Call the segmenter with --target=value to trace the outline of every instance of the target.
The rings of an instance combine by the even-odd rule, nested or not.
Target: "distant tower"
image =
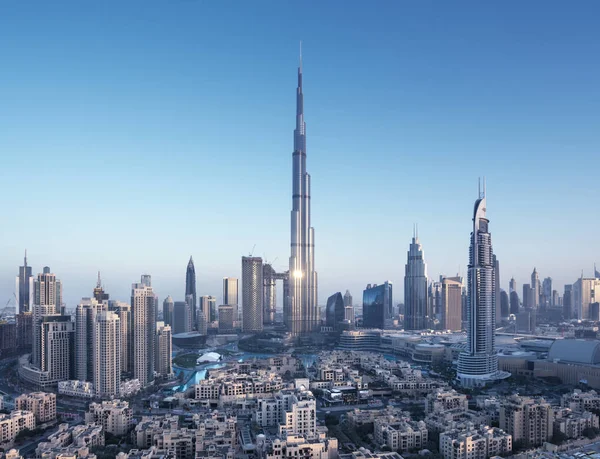
[[[100,397],[117,397],[120,395],[121,363],[121,326],[119,316],[113,312],[102,310],[97,314],[94,324],[93,357],[93,381],[96,394]]]
[[[515,279],[513,278],[511,278],[509,284],[509,293],[516,292],[517,290],[517,284]]]
[[[518,294],[514,289],[510,294],[509,298],[510,302],[510,314],[518,315],[519,311],[519,306],[520,302]]]
[[[405,307],[404,326],[405,330],[421,330],[427,328],[428,291],[427,286],[427,267],[424,258],[424,254],[415,229],[407,256],[407,262],[405,266],[404,289],[404,303]]]
[[[147,386],[154,380],[155,348],[156,324],[156,312],[154,292],[151,287],[143,283],[132,283],[131,303],[132,317],[133,337],[132,341],[133,347],[133,377],[139,380],[143,388]]]
[[[544,307],[554,306],[552,299],[552,277],[545,277],[542,283],[542,290],[541,294],[543,302]]]
[[[119,301],[109,301],[109,310],[113,312],[119,316],[121,329],[121,368],[122,372],[133,372],[133,334],[131,314],[131,305],[127,303]]]
[[[441,317],[442,329],[448,330],[457,331],[462,329],[462,294],[463,282],[462,277],[444,277],[441,281]]]
[[[188,302],[178,301],[174,302],[173,325],[173,333],[176,334],[183,333],[191,331],[189,320],[190,312],[190,308]]]
[[[489,231],[489,221],[486,216],[485,185],[484,191],[476,202],[474,208],[469,259],[468,278],[467,337],[467,347],[459,356],[457,375],[462,385],[468,387],[481,386],[491,381],[508,377],[508,373],[498,371],[498,358],[495,348],[495,335],[494,325],[496,321],[496,285],[494,259],[491,238]]]
[[[304,113],[302,77],[302,58],[300,55],[300,64],[298,70],[298,84],[296,96],[296,125],[294,133],[292,207],[291,216],[291,252],[289,262],[289,305],[285,308],[286,315],[284,319],[289,331],[294,335],[306,334],[315,331],[319,323],[319,310],[317,302],[317,275],[315,271],[314,252],[315,240],[314,229],[311,225],[311,205],[310,176],[307,171],[306,164],[306,124],[304,118]],[[244,314],[244,324],[246,324],[246,319]]]
[[[370,328],[385,329],[389,323],[391,318],[391,312],[393,304],[393,287],[391,282],[387,281],[380,285],[372,284],[368,284],[366,288],[363,292],[363,328]]]
[[[93,382],[94,378],[94,343],[97,338],[96,335],[95,325],[98,314],[103,310],[107,309],[106,305],[99,303],[95,298],[83,298],[76,308],[75,347],[76,358],[75,363],[75,371],[76,379],[83,381]]]
[[[352,296],[349,291],[350,290],[346,290],[346,291],[343,298],[344,304],[344,306],[353,306],[353,300]]]
[[[155,368],[157,373],[163,377],[172,374],[172,332],[171,327],[163,322],[157,322],[156,337],[156,359]]]
[[[228,333],[233,333],[234,329],[234,313],[233,306],[229,305],[220,305],[218,308],[219,319],[219,324],[218,331],[223,334]]]
[[[196,313],[197,305],[196,280],[196,276],[195,269],[192,257],[190,256],[186,271],[186,282],[185,297],[187,301],[188,295],[191,295],[190,310],[191,308],[191,326],[190,330],[195,328],[197,319],[197,311]]]
[[[93,291],[93,298],[99,303],[110,300],[109,299],[109,294],[105,293],[103,289],[101,281],[100,272],[98,272],[98,278],[96,286]]]
[[[31,296],[31,287],[33,282],[32,269],[31,267],[27,265],[27,253],[25,250],[24,265],[19,267],[19,274],[16,280],[16,297],[18,301],[17,308],[17,313],[21,314],[31,311],[32,300]]]
[[[531,291],[532,289],[531,298],[533,302],[530,305],[531,308],[536,309],[539,307],[540,293],[540,285],[539,276],[535,267],[531,276]]]
[[[174,322],[173,321],[174,306],[174,302],[171,296],[169,295],[163,302],[163,320],[166,325],[170,325],[172,327]]]
[[[34,292],[33,297],[32,324],[33,337],[32,350],[32,365],[41,370],[44,347],[42,345],[42,329],[41,325],[44,317],[50,315],[55,315],[59,313],[60,306],[56,303],[60,301],[58,284],[61,282],[57,280],[55,275],[50,273],[50,269],[45,266],[44,271],[49,271],[38,274],[37,278],[33,283]]]
[[[226,305],[232,306],[234,321],[239,321],[238,300],[238,278],[226,277],[223,280],[223,304]]]
[[[261,332],[263,329],[263,269],[262,258],[258,257],[242,257],[242,296],[243,318],[243,332]]]
[[[336,331],[340,331],[344,325],[344,321],[346,320],[346,314],[343,297],[342,298],[341,292],[337,292],[329,297],[327,301],[326,308],[326,326],[331,327]]]
[[[564,287],[563,302],[563,316],[565,320],[570,320],[573,316],[573,311],[572,307],[573,303],[572,292],[572,285],[567,283]]]
[[[148,287],[152,287],[151,275],[147,274],[143,274],[142,276],[141,274],[141,284],[144,286]]]
[[[212,296],[201,296],[200,299],[199,314],[197,326],[200,334],[205,335],[207,334],[208,325],[213,321],[217,320],[217,316],[213,317],[213,309],[216,302],[216,298]]]

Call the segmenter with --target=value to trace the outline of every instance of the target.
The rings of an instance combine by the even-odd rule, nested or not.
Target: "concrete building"
[[[156,327],[156,357],[155,370],[159,375],[164,377],[172,375],[172,334],[171,327],[163,322],[157,322]]]
[[[238,307],[239,302],[238,297],[238,279],[231,277],[223,277],[223,304],[226,305],[232,306],[233,312],[234,322],[238,322],[240,319],[240,313]]]
[[[428,431],[423,421],[413,421],[409,418],[390,416],[383,416],[375,419],[374,424],[374,440],[379,449],[387,447],[392,451],[404,452],[414,449],[420,449],[424,448],[428,440]]]
[[[121,332],[120,344],[121,348],[121,368],[122,372],[131,373],[133,372],[133,337],[131,309],[131,305],[127,303],[119,301],[111,301],[109,304],[109,310],[117,314],[120,320]]]
[[[75,378],[79,380],[92,382],[94,379],[94,343],[96,338],[95,321],[99,312],[106,309],[107,305],[100,303],[94,298],[83,298],[76,308],[75,333],[75,351],[76,355],[75,364]]]
[[[442,413],[451,410],[459,409],[465,412],[468,410],[468,401],[466,395],[459,393],[455,390],[439,389],[429,394],[426,398],[425,405],[426,413]]]
[[[174,302],[170,294],[163,302],[163,322],[167,325],[173,327],[174,323],[173,317],[174,313]]]
[[[511,435],[514,442],[522,442],[527,447],[536,447],[551,439],[553,435],[554,412],[550,404],[543,399],[539,398],[521,397],[515,395],[505,398],[500,406],[500,428]]]
[[[535,267],[531,276],[531,302],[529,307],[533,309],[539,309],[540,295],[541,288],[540,283],[539,276]]]
[[[591,306],[592,304],[600,301],[600,279],[594,278],[585,278],[582,276],[577,281],[572,284],[572,309],[578,319],[591,319]]]
[[[33,392],[31,393],[23,394],[15,399],[15,409],[22,411],[27,411],[32,412],[35,418],[36,425],[48,423],[56,421],[57,417],[56,402],[56,396],[54,393],[38,392]]]
[[[34,414],[29,411],[14,410],[9,414],[4,414],[0,413],[0,444],[11,442],[15,439],[19,432],[26,429],[33,430],[36,426]]]
[[[582,412],[574,412],[567,408],[559,408],[554,410],[554,420],[553,429],[554,433],[560,432],[568,438],[575,439],[582,437],[587,429],[598,429],[600,426],[598,416],[588,411]]]
[[[143,387],[149,385],[154,379],[155,351],[156,321],[156,313],[154,293],[151,287],[142,283],[133,283],[132,288],[131,300],[133,337],[132,341],[133,347],[133,372],[134,378],[139,380]]]
[[[463,283],[461,277],[447,277],[442,279],[441,300],[441,323],[442,329],[448,330],[457,331],[462,329],[462,293]]]
[[[512,453],[512,440],[511,435],[500,429],[484,426],[476,430],[473,425],[469,430],[451,430],[440,434],[439,447],[440,453],[444,459],[487,459],[491,457],[502,456]]]
[[[242,257],[242,304],[243,312],[242,316],[243,323],[242,328],[244,332],[256,333],[263,331],[263,271],[262,258],[258,257]]]
[[[114,312],[102,310],[96,315],[94,323],[93,360],[93,381],[97,396],[111,398],[120,396],[120,387],[122,367],[121,364],[121,346],[122,330],[119,316]]]
[[[233,333],[235,331],[234,326],[234,316],[235,312],[234,310],[234,306],[230,305],[220,305],[218,309],[219,313],[219,324],[218,329],[221,334]]]
[[[97,424],[102,426],[105,432],[118,436],[124,436],[133,426],[133,411],[129,406],[128,401],[114,400],[109,401],[104,401],[100,403],[91,403],[85,415],[85,420],[86,424]]]

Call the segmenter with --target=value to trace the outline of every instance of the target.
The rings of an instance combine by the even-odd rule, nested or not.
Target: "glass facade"
[[[332,327],[336,330],[340,329],[340,325],[345,319],[345,311],[344,300],[341,294],[341,292],[337,292],[328,298],[326,308],[326,324],[328,327]]]
[[[371,286],[370,284],[363,292],[363,328],[375,328],[384,329],[387,321],[391,320],[391,314],[393,301],[392,296],[392,284],[386,281],[384,284]]]

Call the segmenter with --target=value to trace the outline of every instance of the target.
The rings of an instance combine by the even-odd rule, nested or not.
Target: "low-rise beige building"
[[[15,399],[15,407],[19,410],[31,411],[33,413],[36,420],[36,424],[42,424],[56,421],[57,417],[56,400],[56,396],[54,393],[38,392],[31,392],[33,393],[23,394]]]

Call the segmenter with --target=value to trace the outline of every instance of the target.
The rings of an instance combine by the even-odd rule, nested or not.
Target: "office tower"
[[[543,307],[555,306],[552,302],[552,278],[548,277],[543,279],[541,294],[543,302]]]
[[[258,257],[242,257],[242,291],[243,325],[242,327],[244,332],[261,332],[263,329],[263,271],[262,258]]]
[[[442,312],[442,283],[433,281],[429,283],[428,290],[428,305],[426,315],[426,319],[425,328],[435,329],[440,327]]]
[[[577,318],[583,320],[590,319],[590,305],[596,302],[600,299],[600,279],[592,278],[584,278],[583,274],[577,281],[572,284],[572,308]]]
[[[450,330],[454,331],[462,329],[462,277],[455,277],[453,278],[443,278],[441,284],[441,329]]]
[[[343,298],[344,304],[344,306],[353,306],[353,300],[352,296],[349,291],[350,290],[346,290],[346,291]]]
[[[174,302],[173,323],[173,333],[176,334],[183,333],[191,331],[189,320],[190,312],[190,308],[188,302],[178,301]]]
[[[39,370],[43,373],[47,373],[46,384],[56,384],[61,381],[72,379],[73,374],[74,336],[75,328],[70,316],[55,314],[43,316],[41,320],[41,357]]]
[[[496,308],[496,324],[497,326],[501,325],[503,316],[501,310],[501,302],[500,291],[501,293],[500,284],[500,272],[499,261],[494,253],[493,258],[495,284],[494,288]]]
[[[109,294],[105,293],[101,282],[100,272],[98,272],[98,277],[96,286],[93,291],[93,297],[98,303],[102,303],[109,300]]]
[[[346,319],[346,313],[344,304],[344,300],[340,292],[337,292],[329,297],[327,301],[326,308],[326,326],[332,328],[337,331],[341,330],[343,326],[343,323]]]
[[[486,216],[485,184],[484,189],[475,203],[473,217],[473,229],[471,236],[468,271],[467,340],[467,347],[459,356],[457,375],[464,387],[482,386],[491,381],[508,377],[508,373],[498,371],[498,357],[496,353],[494,329],[496,309],[496,288],[493,253],[491,237],[489,230],[489,221]]]
[[[207,333],[208,326],[211,321],[211,305],[217,302],[215,297],[209,296],[200,296],[199,307],[198,322],[197,326],[199,331],[201,335],[206,335]]]
[[[219,333],[233,333],[234,329],[234,309],[232,305],[219,305],[218,310],[219,317],[218,319],[219,323],[218,328]]]
[[[195,328],[197,319],[196,315],[197,303],[196,282],[196,278],[195,269],[192,257],[191,255],[186,270],[186,282],[185,297],[189,304],[190,310],[190,330]],[[192,296],[188,300],[188,295]]]
[[[153,291],[151,287],[142,283],[132,283],[131,304],[131,310],[133,333],[132,346],[133,344],[133,375],[134,379],[138,379],[144,388],[154,380],[155,348],[156,322],[155,311],[155,299]]]
[[[148,274],[144,274],[142,275],[141,276],[141,284],[144,286],[148,287],[152,287],[151,277],[152,276]]]
[[[155,368],[157,373],[163,377],[172,374],[172,332],[171,327],[163,322],[157,322],[156,329],[156,359]]]
[[[109,301],[109,310],[113,312],[119,316],[121,329],[121,337],[120,341],[121,353],[121,368],[122,372],[133,372],[133,335],[131,311],[131,305],[127,303],[119,301]]]
[[[345,320],[348,324],[349,329],[354,329],[355,325],[355,318],[354,307],[350,305],[344,307],[344,318]]]
[[[32,362],[33,366],[39,369],[41,368],[42,350],[42,330],[41,325],[43,317],[49,315],[58,313],[60,306],[57,306],[57,301],[60,301],[57,284],[61,281],[57,281],[56,276],[50,273],[50,269],[46,266],[43,273],[38,274],[37,278],[33,283],[33,300],[32,323],[33,336],[32,337]]]
[[[31,310],[32,302],[31,287],[33,282],[32,269],[31,267],[27,265],[27,253],[25,250],[24,265],[19,267],[19,274],[16,280],[16,293],[17,305],[16,309],[18,314],[32,311]]]
[[[562,306],[561,301],[561,299],[557,290],[552,290],[552,296],[551,305],[555,307],[559,307]]]
[[[171,296],[169,295],[163,302],[163,319],[164,323],[168,325],[173,326],[174,301],[173,300]]]
[[[17,345],[18,349],[31,353],[32,352],[33,334],[33,316],[31,311],[26,313],[21,313],[16,315],[16,333]]]
[[[523,284],[523,308],[527,309],[531,309],[533,306],[532,307],[533,297],[533,293],[530,284]]]
[[[509,314],[510,314],[509,297],[506,291],[502,290],[501,291],[500,295],[501,309],[500,307],[501,313],[503,318],[508,318]]]
[[[263,264],[263,323],[268,325],[275,324],[276,302],[276,280],[278,276],[271,264]]]
[[[319,321],[319,311],[317,303],[317,274],[314,269],[314,247],[315,241],[314,230],[311,226],[311,219],[310,176],[306,171],[306,125],[304,119],[304,110],[302,86],[302,59],[300,55],[300,64],[298,70],[296,125],[294,132],[292,209],[291,214],[291,253],[289,263],[289,304],[286,310],[288,316],[284,318],[289,331],[294,335],[309,333],[317,328]]]
[[[75,328],[76,332],[75,345],[76,358],[75,369],[76,379],[91,382],[94,380],[94,341],[97,339],[95,327],[96,318],[100,311],[107,309],[107,306],[92,298],[83,298],[76,308],[76,313]]]
[[[536,309],[539,307],[540,293],[540,285],[539,276],[535,267],[531,276],[531,288],[532,292],[530,298],[532,302],[529,307]]]
[[[573,317],[572,302],[572,285],[568,284],[564,286],[563,303],[563,316],[565,320],[569,320]]]
[[[542,398],[519,397],[517,394],[504,399],[501,404],[500,411],[499,427],[512,436],[514,442],[521,442],[526,448],[536,447],[550,441],[553,435],[554,415],[554,408]]]
[[[405,308],[404,325],[404,329],[409,330],[421,330],[427,328],[428,299],[427,280],[427,269],[422,248],[415,230],[407,255],[407,262],[405,267],[404,288],[404,302]]]
[[[519,297],[516,291],[514,289],[510,294],[509,301],[510,299],[510,314],[514,314],[515,315],[519,313],[519,308],[520,302]]]
[[[210,296],[202,296],[200,299],[200,310],[204,313],[207,324],[213,322],[217,322],[218,318],[216,306],[216,297]]]
[[[233,306],[233,311],[234,321],[239,321],[238,300],[238,278],[226,277],[223,280],[223,304]]]
[[[187,320],[188,326],[188,331],[193,331],[196,327],[196,326],[193,322],[195,316],[192,311],[195,303],[193,295],[190,294],[186,296],[185,301],[186,302],[188,306],[187,310],[188,314]]]
[[[509,293],[516,292],[517,290],[517,284],[515,279],[513,278],[511,278],[509,284]]]
[[[95,317],[94,328],[93,353],[93,378],[94,388],[98,397],[109,397],[111,398],[120,396],[120,381],[122,368],[121,363],[121,354],[122,356],[121,343],[122,333],[120,319],[116,313],[105,310],[100,310]]]
[[[380,285],[374,284],[375,285],[368,284],[366,288],[363,292],[363,328],[372,328],[385,329],[389,324],[391,317],[390,313],[393,303],[392,283],[387,281]]]

